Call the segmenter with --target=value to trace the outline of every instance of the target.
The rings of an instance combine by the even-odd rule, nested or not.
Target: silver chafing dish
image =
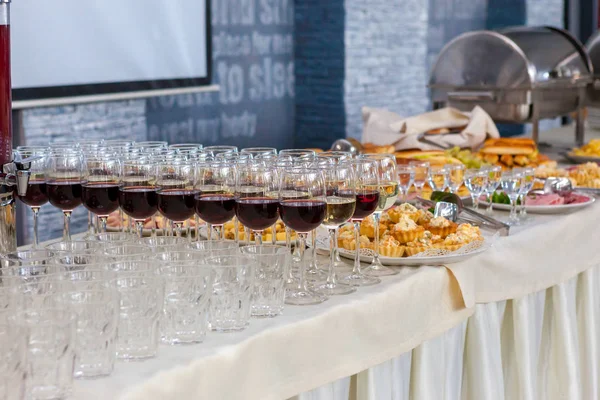
[[[468,112],[476,105],[482,107],[496,122],[511,123],[533,123],[533,140],[539,141],[539,119],[560,117],[581,109],[585,104],[586,87],[592,80],[593,68],[584,46],[566,30],[550,27],[516,27],[497,31],[473,31],[459,36],[447,44],[441,51],[432,70],[429,83],[434,108],[449,106]],[[580,111],[577,117],[575,137],[578,144],[582,144],[584,139],[583,117]]]
[[[587,50],[594,69],[593,82],[589,85],[589,89],[587,95],[587,104],[596,107],[600,107],[600,30],[590,37],[585,46]]]

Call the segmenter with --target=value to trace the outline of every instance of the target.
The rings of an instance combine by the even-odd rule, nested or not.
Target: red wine
[[[279,206],[279,201],[277,199],[266,197],[245,197],[245,198],[236,199],[235,212],[240,222],[245,226],[256,231],[261,231],[271,226],[277,221],[279,214],[278,210]]]
[[[82,186],[82,195],[83,205],[92,213],[102,216],[107,216],[114,211],[118,209],[119,205],[119,186],[114,183],[87,183]]]
[[[46,188],[48,198],[50,203],[54,206],[64,211],[71,211],[82,204],[82,185],[80,181],[70,180],[59,181],[48,182]]]
[[[196,195],[195,200],[195,209],[198,216],[203,220],[211,224],[220,225],[232,219],[235,214],[235,198],[231,195],[212,195]]]
[[[0,166],[4,165],[12,160],[12,109],[10,63],[10,25],[0,25]]]
[[[172,221],[181,222],[186,220],[194,215],[194,199],[196,192],[192,190],[180,189],[164,189],[158,191],[158,209],[161,214]]]
[[[286,226],[298,232],[307,233],[317,228],[324,220],[326,212],[326,202],[321,200],[286,200],[281,203],[281,218]]]
[[[373,213],[377,209],[379,198],[379,191],[374,190],[370,191],[366,191],[362,190],[364,191],[359,191],[356,195],[356,205],[353,217],[351,218],[355,219],[362,219],[367,217]]]
[[[136,220],[143,220],[152,216],[156,213],[158,201],[157,190],[156,186],[134,186],[130,187],[119,188],[119,204],[125,214]]]
[[[46,184],[44,180],[30,180],[27,188],[27,192],[25,196],[19,196],[19,199],[25,204],[31,207],[40,207],[48,202],[48,199],[46,189]]]

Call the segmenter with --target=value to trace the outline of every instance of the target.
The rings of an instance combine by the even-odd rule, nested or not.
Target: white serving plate
[[[572,152],[567,152],[569,153],[564,153],[565,158],[575,163],[584,163],[591,162],[600,163],[600,157],[588,156],[583,156],[577,155]]]
[[[592,196],[583,195],[589,197],[589,201],[584,203],[556,205],[538,206],[525,206],[525,210],[529,213],[536,214],[565,214],[569,213],[574,212],[587,207],[593,204],[596,199]],[[493,208],[497,210],[506,211],[511,211],[511,206],[507,204],[503,204],[493,203]],[[486,206],[490,203],[484,202],[479,203],[483,206]]]
[[[481,244],[472,243],[454,252],[442,255],[417,255],[410,257],[390,257],[380,256],[379,258],[382,264],[388,266],[419,266],[423,265],[436,266],[441,266],[464,261],[480,254],[489,249],[498,236],[497,234],[491,237],[485,237]],[[329,240],[319,228],[317,239],[317,251],[322,254],[329,254]],[[356,252],[340,248],[339,253],[342,257],[353,260]],[[361,254],[364,252],[370,252],[364,248],[361,252],[360,257],[361,262],[370,263],[373,259],[372,255],[366,254]]]

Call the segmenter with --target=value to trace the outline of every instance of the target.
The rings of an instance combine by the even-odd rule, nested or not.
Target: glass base
[[[330,296],[335,295],[344,295],[352,293],[356,291],[356,288],[345,284],[335,283],[325,283],[315,287],[315,291],[324,295]]]
[[[382,265],[371,265],[361,271],[365,276],[374,277],[397,275],[400,272],[396,270]]]
[[[301,289],[296,288],[296,289],[286,291],[285,303],[291,305],[309,305],[318,304],[324,302],[327,298],[327,297],[311,290],[307,290]]]
[[[340,279],[340,283],[352,286],[368,286],[377,284],[381,282],[380,278],[367,276],[361,273],[359,274],[352,273],[345,276]]]
[[[509,219],[504,220],[504,223],[510,226],[517,226],[521,225],[521,221],[517,219],[507,218]]]

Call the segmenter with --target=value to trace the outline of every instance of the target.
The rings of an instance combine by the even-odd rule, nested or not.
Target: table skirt
[[[584,400],[600,398],[600,265],[586,270],[573,278],[550,288],[518,298],[494,303],[477,304],[474,314],[467,320],[438,337],[425,342],[411,351],[361,372],[355,376],[342,379],[296,396],[293,400],[389,400],[412,399],[483,400],[520,399],[525,400],[552,399]]]

